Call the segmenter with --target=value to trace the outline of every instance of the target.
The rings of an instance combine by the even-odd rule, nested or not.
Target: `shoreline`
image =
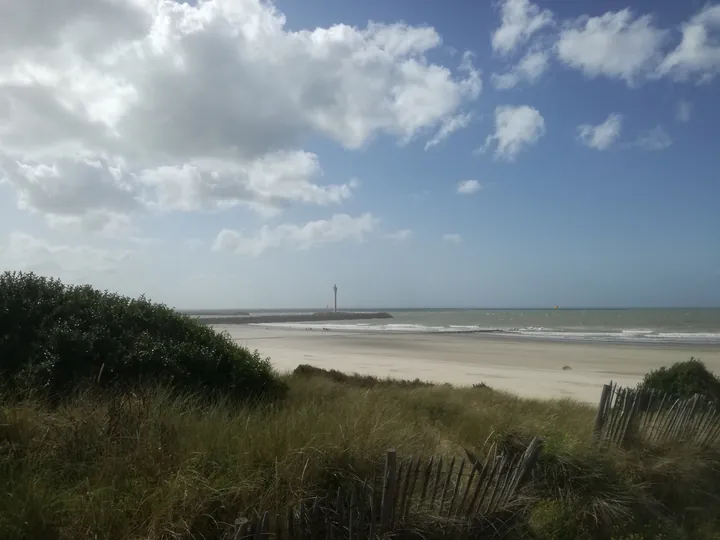
[[[321,332],[331,334],[339,334],[385,336],[401,336],[405,335],[420,336],[441,336],[445,335],[460,336],[472,336],[477,335],[489,339],[493,339],[524,342],[528,341],[553,343],[612,345],[647,347],[684,347],[716,349],[720,350],[720,342],[699,339],[695,340],[674,340],[658,338],[638,339],[596,339],[584,337],[562,338],[554,336],[523,334],[509,330],[498,329],[458,330],[429,331],[419,330],[375,330],[370,326],[359,329],[350,328],[346,329],[319,326],[297,327],[261,323],[244,323],[257,328],[268,330],[279,330],[291,332]],[[235,323],[209,323],[213,325],[227,325],[231,326]],[[274,321],[282,323],[286,321]]]
[[[704,361],[712,371],[720,372],[720,346],[704,344],[624,343],[559,341],[483,333],[431,333],[332,331],[310,331],[258,325],[217,325],[217,331],[228,331],[237,343],[268,357],[277,371],[288,372],[303,364],[350,373],[402,379],[420,379],[429,382],[468,386],[482,381],[493,388],[528,398],[553,399],[569,398],[586,403],[597,403],[602,386],[612,380],[623,386],[635,386],[648,371],[696,356]]]

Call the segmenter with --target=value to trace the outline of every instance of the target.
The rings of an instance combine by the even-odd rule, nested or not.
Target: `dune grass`
[[[53,406],[27,397],[20,400],[7,399],[0,409],[0,539],[97,539],[220,538],[237,517],[255,509],[272,510],[305,496],[324,493],[348,475],[365,476],[380,468],[386,448],[395,447],[401,456],[463,455],[465,447],[478,452],[487,439],[528,441],[537,434],[545,438],[546,448],[528,493],[525,511],[530,533],[537,538],[663,538],[716,538],[713,516],[720,500],[720,474],[717,457],[682,448],[662,448],[639,451],[601,451],[590,445],[593,408],[568,401],[536,401],[518,398],[486,388],[457,388],[419,384],[394,384],[365,378],[339,378],[320,372],[304,370],[285,378],[290,393],[281,403],[248,405],[230,401],[213,403],[156,388],[132,394],[78,393]]]

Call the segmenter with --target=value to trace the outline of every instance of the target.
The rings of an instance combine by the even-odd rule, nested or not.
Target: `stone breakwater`
[[[219,325],[234,324],[282,323],[307,322],[322,322],[346,320],[390,319],[394,317],[389,313],[385,312],[329,312],[303,313],[277,314],[240,316],[198,317],[199,321],[205,324]]]

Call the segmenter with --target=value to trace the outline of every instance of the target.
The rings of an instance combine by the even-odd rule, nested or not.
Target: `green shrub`
[[[689,398],[698,393],[714,403],[720,403],[720,379],[714,374],[698,359],[691,358],[687,361],[675,363],[670,368],[662,367],[647,374],[641,384],[642,388],[664,392],[676,398]]]
[[[144,298],[134,299],[95,290],[89,286],[66,286],[57,280],[26,273],[5,272],[0,277],[0,378],[4,385],[21,391],[32,390],[55,395],[66,394],[90,379],[102,386],[128,387],[145,383],[160,383],[181,391],[200,391],[206,394],[216,393],[244,399],[283,394],[285,386],[274,373],[268,360],[235,344],[228,335],[216,333],[213,329],[164,305],[152,303]]]

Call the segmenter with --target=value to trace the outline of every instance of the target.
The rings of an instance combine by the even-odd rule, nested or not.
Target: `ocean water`
[[[395,318],[381,320],[337,321],[322,323],[275,323],[261,325],[294,328],[306,328],[366,332],[453,332],[457,333],[476,332],[489,332],[502,336],[523,337],[539,339],[581,341],[599,341],[633,343],[684,343],[720,345],[720,308],[714,309],[621,309],[617,310],[595,309],[536,309],[522,310],[446,309],[388,310]],[[309,310],[292,310],[296,313]]]

